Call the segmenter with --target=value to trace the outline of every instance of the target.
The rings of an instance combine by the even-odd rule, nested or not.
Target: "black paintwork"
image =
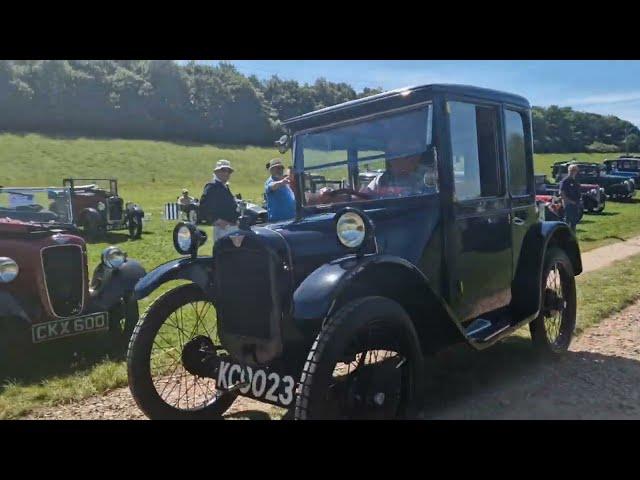
[[[619,176],[622,176],[634,179],[637,188],[640,184],[640,160],[638,157],[626,156],[622,156],[617,159],[607,159],[603,162],[607,173]]]
[[[249,236],[251,246],[262,245],[266,254],[278,259],[272,266],[280,272],[278,289],[273,289],[282,317],[282,356],[273,362],[285,359],[299,366],[324,319],[347,301],[361,296],[380,295],[394,299],[405,308],[413,320],[425,351],[434,351],[455,341],[467,341],[476,348],[485,348],[535,317],[540,310],[540,284],[545,250],[551,242],[566,249],[577,274],[581,273],[580,253],[575,236],[564,222],[540,222],[536,205],[532,173],[528,179],[530,195],[512,196],[508,188],[508,170],[504,137],[504,107],[521,112],[525,123],[525,146],[529,172],[533,172],[533,144],[531,135],[530,104],[520,96],[473,87],[444,85],[430,85],[390,92],[328,108],[288,120],[285,125],[293,137],[301,131],[428,102],[433,104],[433,136],[438,158],[439,193],[412,197],[372,200],[355,204],[375,225],[375,243],[366,251],[356,255],[337,240],[335,227],[336,215],[347,205],[304,206],[300,203],[303,168],[294,161],[293,171],[296,179],[297,219],[239,231],[230,237]],[[447,101],[467,101],[495,108],[498,113],[499,145],[500,195],[459,202],[453,199],[454,181]],[[149,274],[135,288],[140,299],[162,283],[175,278],[195,278],[194,270],[201,269],[201,278],[195,282],[204,286],[207,270],[216,268],[214,263],[184,259],[167,263]],[[509,328],[489,341],[465,336],[465,328],[479,316],[506,323]],[[235,339],[231,352],[238,360],[251,363],[251,358],[242,354],[241,339]],[[215,249],[242,251],[243,245],[233,247],[231,237],[217,241]],[[246,350],[260,346],[258,340],[245,341]],[[242,318],[226,318],[225,322],[243,322]]]
[[[585,183],[596,184],[604,188],[607,195],[614,196],[632,196],[635,192],[635,183],[627,176],[615,174],[607,174],[602,171],[602,165],[594,163],[569,161],[567,162],[556,162],[552,167],[552,174],[557,183],[568,174],[568,167],[572,164],[576,164],[579,168],[579,172],[576,178],[580,183]],[[587,171],[595,173],[595,175],[587,175]]]

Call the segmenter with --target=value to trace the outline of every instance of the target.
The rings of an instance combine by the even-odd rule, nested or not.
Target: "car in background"
[[[600,213],[605,210],[606,202],[606,196],[605,189],[596,184],[581,184],[581,195],[582,207],[586,213]],[[559,185],[554,183],[550,183],[545,174],[534,174],[536,195],[542,195],[556,197],[560,198],[559,191]]]
[[[601,164],[589,162],[579,162],[573,161],[563,161],[554,163],[552,167],[552,176],[557,184],[568,175],[568,167],[573,164],[579,166],[579,172],[576,179],[582,184],[596,184],[600,187],[604,188],[606,195],[615,200],[630,200],[635,194],[636,186],[634,181],[630,177],[614,174],[606,173],[605,166]]]
[[[48,188],[18,188],[0,187],[0,369],[8,367],[8,361],[17,359],[27,344],[38,344],[68,337],[103,331],[109,332],[123,351],[138,319],[138,305],[133,293],[136,282],[146,274],[144,268],[118,247],[111,246],[102,251],[101,262],[89,278],[86,243],[78,234],[73,223],[70,189]]]
[[[603,163],[607,173],[621,176],[625,176],[634,180],[636,187],[640,186],[640,156],[622,155],[617,159],[606,159]]]
[[[73,221],[76,226],[81,227],[87,238],[93,241],[103,237],[106,232],[120,230],[128,230],[131,239],[140,238],[142,234],[144,213],[143,209],[139,205],[130,202],[126,203],[118,194],[118,179],[93,179],[65,178],[63,182],[63,187],[69,189],[71,197],[73,216]]]

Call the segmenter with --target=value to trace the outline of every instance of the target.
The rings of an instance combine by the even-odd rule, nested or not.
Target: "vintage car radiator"
[[[84,288],[84,276],[85,268],[83,264],[83,250],[78,246],[72,245],[45,247],[41,254],[47,293],[49,302],[54,314],[60,317],[67,317],[80,314],[83,306]]]

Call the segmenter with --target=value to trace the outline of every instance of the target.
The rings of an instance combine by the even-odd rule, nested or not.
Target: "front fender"
[[[297,327],[306,334],[314,334],[320,329],[324,320],[349,301],[366,296],[382,296],[398,302],[411,317],[423,347],[427,350],[439,348],[464,338],[457,318],[421,271],[407,260],[396,256],[375,254],[359,258],[352,256],[342,258],[323,265],[310,274],[299,286],[293,294],[293,316]]]
[[[146,272],[140,263],[133,260],[129,260],[116,270],[105,269],[104,274],[104,278],[98,290],[93,292],[92,299],[92,309],[96,308],[108,310],[125,298],[129,297],[133,292],[135,286],[139,280],[145,276]]]
[[[197,284],[206,292],[212,293],[212,288],[210,280],[212,278],[213,262],[213,257],[207,256],[194,258],[185,258],[175,259],[159,266],[140,279],[135,287],[135,298],[139,300],[146,297],[161,285],[169,281],[176,280],[189,280]]]
[[[19,318],[27,323],[31,323],[28,315],[13,295],[8,292],[4,291],[0,291],[0,318],[7,317],[14,317]]]

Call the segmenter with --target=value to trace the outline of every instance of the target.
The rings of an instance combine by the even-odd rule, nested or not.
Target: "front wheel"
[[[406,312],[398,303],[384,297],[367,297],[349,302],[328,319],[316,338],[304,367],[296,400],[294,418],[299,420],[314,419],[390,419],[406,417],[414,406],[421,388],[419,383],[422,376],[423,360],[414,326]]]
[[[551,247],[546,255],[542,279],[541,292],[542,299],[540,315],[530,323],[530,331],[534,346],[543,354],[558,355],[568,350],[576,324],[576,289],[574,273],[571,263],[565,252],[557,247]]]
[[[134,213],[130,215],[128,223],[128,227],[130,238],[131,239],[141,238],[142,232],[143,224],[141,215],[137,213]]]
[[[133,397],[140,409],[151,419],[219,419],[237,397],[234,393],[220,394],[215,379],[198,375],[194,368],[184,364],[185,359],[196,365],[194,358],[209,351],[215,352],[221,349],[217,331],[217,320],[214,307],[211,301],[197,285],[189,284],[180,286],[164,294],[154,302],[136,326],[130,342],[127,358],[129,387]]]

